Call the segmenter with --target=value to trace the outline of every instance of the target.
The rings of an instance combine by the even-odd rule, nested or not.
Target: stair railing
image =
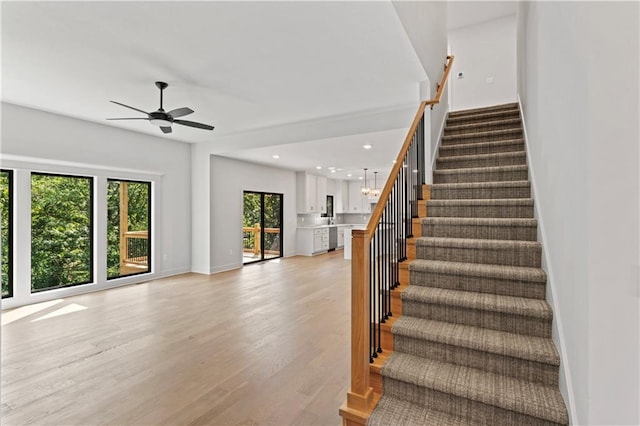
[[[372,214],[365,230],[352,230],[351,363],[351,382],[346,404],[340,411],[342,416],[349,416],[344,409],[367,413],[374,393],[369,385],[369,364],[382,352],[381,327],[393,314],[391,308],[391,291],[399,285],[399,264],[407,259],[407,239],[412,237],[412,222],[418,215],[418,202],[422,197],[422,186],[425,182],[424,112],[428,104],[432,107],[439,103],[454,57],[449,55],[435,98],[421,103]]]

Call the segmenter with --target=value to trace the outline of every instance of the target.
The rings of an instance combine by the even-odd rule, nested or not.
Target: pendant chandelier
[[[361,189],[361,190],[362,195],[366,195],[365,196],[370,194],[371,190],[372,189],[367,186],[367,168],[364,168],[364,185]]]
[[[377,197],[380,195],[381,191],[381,190],[377,188],[377,171],[375,171],[374,174],[374,188],[370,190],[370,195],[373,197]]]

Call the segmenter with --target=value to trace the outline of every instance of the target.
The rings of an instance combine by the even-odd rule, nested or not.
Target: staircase
[[[545,425],[568,424],[568,414],[558,387],[560,358],[551,338],[553,313],[545,298],[546,276],[541,267],[541,245],[537,240],[537,223],[534,218],[520,115],[517,103],[449,113],[431,188],[431,199],[426,202],[428,217],[421,219],[421,237],[415,240],[416,259],[409,265],[410,283],[401,294],[402,314],[391,326],[394,350],[381,369],[383,395],[366,423],[370,425],[449,425],[472,424],[497,425]]]

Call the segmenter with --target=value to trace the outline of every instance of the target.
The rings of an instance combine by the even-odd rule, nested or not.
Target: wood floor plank
[[[187,274],[5,311],[2,315],[2,423],[6,425],[268,425],[306,424],[339,425],[338,409],[348,389],[349,369],[349,351],[350,264],[339,251],[316,257],[295,257],[247,266],[239,270],[212,275]]]

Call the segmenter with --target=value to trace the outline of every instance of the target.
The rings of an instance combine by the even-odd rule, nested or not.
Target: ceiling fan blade
[[[191,127],[203,129],[208,130],[213,130],[214,126],[209,125],[201,123],[184,120],[174,120],[174,124],[175,123]]]
[[[181,108],[175,109],[168,112],[168,114],[172,116],[174,118],[185,116],[194,112],[194,111],[187,107],[183,107]]]
[[[141,118],[107,118],[107,120],[151,120],[147,117],[145,118],[139,117]]]
[[[148,115],[148,113],[140,109],[130,106],[114,101],[109,101],[111,102],[118,105],[134,110],[142,113],[146,115]]]
[[[160,127],[160,129],[161,129],[163,133],[168,134],[166,133],[170,133],[172,132],[172,128],[170,127]]]

